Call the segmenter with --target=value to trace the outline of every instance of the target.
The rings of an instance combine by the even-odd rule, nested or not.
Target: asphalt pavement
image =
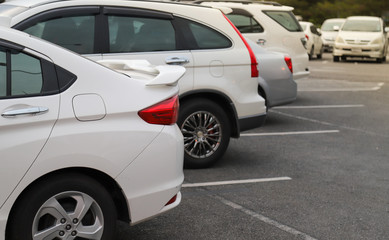
[[[334,239],[338,240],[351,239],[389,239],[389,61],[382,64],[363,60],[334,63],[330,54],[326,53],[323,58],[310,61],[311,76],[305,80],[298,80],[298,98],[294,103],[269,110],[265,126],[242,133],[240,139],[232,139],[229,147],[223,158],[213,168],[196,170],[185,170],[185,182],[182,190],[183,198],[180,206],[154,219],[131,227],[125,224],[120,223],[116,240],[189,239],[233,239],[252,240]]]

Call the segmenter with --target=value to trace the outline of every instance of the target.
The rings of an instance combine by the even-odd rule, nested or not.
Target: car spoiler
[[[111,60],[99,60],[98,63],[118,72],[125,74],[133,78],[147,81],[146,86],[171,85],[177,85],[178,81],[184,74],[186,70],[184,67],[180,66],[160,65],[156,66],[151,64],[146,60],[126,60],[115,59]]]

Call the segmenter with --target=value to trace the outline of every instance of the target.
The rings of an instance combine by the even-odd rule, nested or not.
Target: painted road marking
[[[289,177],[278,177],[274,178],[266,178],[254,179],[240,180],[222,181],[210,182],[196,183],[192,183],[182,184],[183,189],[184,188],[195,187],[217,186],[224,185],[241,184],[254,183],[265,182],[282,181],[293,180]]]
[[[257,213],[252,210],[246,208],[241,205],[235,203],[224,198],[220,196],[214,195],[211,196],[224,204],[234,209],[242,212],[267,224],[271,225],[275,227],[291,234],[297,237],[299,237],[299,239],[310,240],[318,240],[298,230],[278,222],[272,219],[261,214]]]
[[[323,130],[321,131],[304,131],[286,132],[281,132],[263,133],[244,133],[239,135],[242,137],[247,137],[264,136],[280,136],[291,135],[295,135],[314,134],[318,134],[333,133],[337,133],[341,132],[338,130]]]
[[[348,91],[352,91],[356,92],[361,91],[376,91],[382,88],[385,82],[354,82],[342,80],[320,80],[311,79],[307,80],[297,80],[298,88],[298,92],[325,92]]]
[[[365,107],[365,105],[359,104],[356,104],[352,105],[321,105],[303,106],[281,106],[275,107],[272,109],[315,109],[332,108],[354,108]]]

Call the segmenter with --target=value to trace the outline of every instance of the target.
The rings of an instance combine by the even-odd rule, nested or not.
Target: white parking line
[[[324,130],[320,131],[305,131],[287,132],[282,132],[264,133],[246,133],[239,135],[242,137],[268,136],[277,136],[294,135],[298,135],[311,134],[315,134],[334,133],[338,133],[341,131],[337,130]]]
[[[297,237],[299,237],[299,239],[312,240],[317,240],[307,234],[288,226],[280,223],[261,214],[255,212],[242,206],[217,195],[213,195],[214,198],[220,201],[224,204],[236,210],[238,210],[250,216],[275,227],[291,234]]]
[[[198,183],[194,183],[182,184],[183,189],[184,188],[193,187],[215,186],[226,185],[237,184],[254,183],[265,182],[282,181],[291,180],[291,178],[289,177],[277,177],[275,178],[266,178],[254,179],[240,180],[222,181],[210,182]]]
[[[314,109],[331,108],[352,108],[365,107],[365,105],[359,104],[356,104],[352,105],[321,105],[303,106],[281,106],[275,107],[272,109]]]

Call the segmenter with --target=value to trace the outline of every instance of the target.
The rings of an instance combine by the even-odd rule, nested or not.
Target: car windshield
[[[379,21],[375,20],[347,20],[343,26],[342,29],[344,31],[351,31],[370,32],[380,32],[381,30],[381,25]]]
[[[279,24],[289,31],[294,32],[301,32],[302,30],[300,26],[300,25],[292,12],[286,11],[263,11],[263,12]]]
[[[329,22],[324,22],[321,28],[323,32],[324,31],[337,31],[333,28],[336,26],[341,27],[341,25],[342,25],[344,21],[333,21]]]

